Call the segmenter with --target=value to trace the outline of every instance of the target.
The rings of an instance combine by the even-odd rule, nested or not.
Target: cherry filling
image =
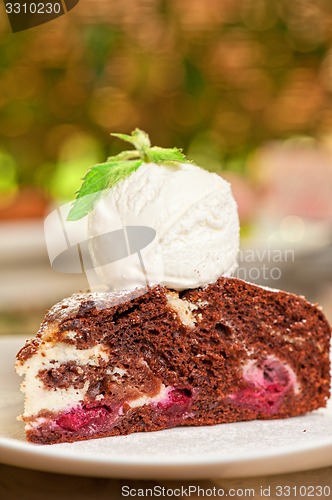
[[[187,411],[192,399],[192,390],[186,387],[184,388],[174,388],[167,394],[167,398],[163,401],[159,401],[156,405],[157,408],[169,414],[181,414]]]
[[[170,428],[180,424],[184,420],[188,414],[193,398],[193,394],[191,388],[185,387],[183,388],[174,388],[169,391],[166,398],[164,400],[154,404],[156,409],[156,413],[167,419],[167,427]]]
[[[99,406],[89,406],[85,405],[74,408],[67,412],[62,414],[56,421],[56,425],[60,427],[63,431],[67,431],[75,433],[84,432],[84,435],[91,435],[95,433],[105,431],[113,426],[119,415],[121,415],[122,407],[119,405],[113,408],[104,404]],[[175,425],[187,412],[191,403],[192,397],[192,392],[190,388],[170,388],[165,399],[151,405],[157,414],[167,415],[169,426]]]
[[[250,383],[250,387],[245,388],[230,396],[234,403],[265,413],[273,414],[278,410],[286,393],[292,388],[294,389],[296,382],[296,377],[292,369],[286,364],[282,362],[277,358],[273,356],[268,356],[264,361],[251,361],[245,366],[243,375],[245,380]]]
[[[92,429],[97,430],[102,428],[112,420],[115,419],[110,408],[104,405],[103,406],[90,408],[84,407],[77,407],[66,413],[64,413],[57,419],[56,424],[62,428],[62,429],[74,432],[88,426]]]

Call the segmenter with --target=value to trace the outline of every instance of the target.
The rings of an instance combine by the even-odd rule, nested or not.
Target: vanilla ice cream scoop
[[[239,222],[237,208],[229,183],[216,174],[209,172],[189,163],[165,164],[143,163],[137,170],[103,193],[89,216],[90,251],[95,270],[103,283],[113,290],[133,289],[141,286],[159,284],[175,290],[181,290],[203,286],[213,282],[220,276],[231,276],[236,269],[239,246]],[[135,249],[131,248],[131,241],[124,237],[127,247],[126,256],[118,259],[110,258],[106,264],[105,256],[109,252],[116,255],[115,249],[110,247],[107,239],[97,237],[115,230],[124,235],[128,229],[136,226],[152,228],[155,232],[153,240],[146,245],[135,243]],[[119,249],[119,256],[123,255]]]

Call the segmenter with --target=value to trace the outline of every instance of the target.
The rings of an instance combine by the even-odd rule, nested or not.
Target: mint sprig
[[[100,198],[102,191],[113,186],[117,182],[137,170],[142,163],[142,160],[128,160],[115,162],[109,161],[105,163],[96,165],[91,168],[83,179],[83,182],[67,218],[68,221],[73,221],[78,220],[87,215],[93,208],[98,199]]]
[[[189,161],[179,148],[163,148],[151,145],[148,134],[140,129],[135,129],[130,135],[114,133],[112,135],[121,139],[134,145],[136,150],[124,151],[115,156],[109,157],[105,163],[98,164],[91,167],[83,179],[83,183],[76,195],[76,199],[71,208],[67,220],[74,221],[81,219],[94,209],[95,204],[100,197],[103,191],[112,187],[118,182],[131,174],[139,168],[143,162],[147,163],[164,164],[188,163]]]
[[[148,155],[148,151],[151,146],[149,137],[147,133],[139,129],[135,129],[130,135],[117,133],[112,133],[111,135],[119,138],[134,145],[134,146],[144,161],[150,161]]]

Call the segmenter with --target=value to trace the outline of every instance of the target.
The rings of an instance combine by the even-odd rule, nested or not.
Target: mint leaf
[[[158,163],[173,162],[190,162],[186,158],[180,149],[176,148],[163,148],[155,146],[148,149],[147,154],[151,162]]]
[[[71,209],[67,218],[68,221],[75,221],[87,215],[92,209],[104,190],[110,188],[120,180],[126,177],[139,168],[143,161],[144,160],[138,160],[118,161],[111,159],[113,160],[102,164],[97,164],[90,169],[85,176],[81,187],[77,194],[77,197]]]
[[[142,158],[137,160],[132,160],[116,162],[111,161],[107,163],[110,169],[109,171],[108,184],[105,188],[110,188],[118,182],[124,178],[128,176],[139,168],[143,162]]]
[[[73,204],[67,217],[67,221],[76,221],[82,218],[88,214],[93,208],[100,196],[100,191],[95,193],[80,197],[77,197]]]

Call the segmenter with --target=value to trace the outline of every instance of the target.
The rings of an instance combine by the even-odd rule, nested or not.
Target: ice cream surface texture
[[[236,269],[239,246],[239,222],[236,202],[233,197],[229,183],[217,175],[190,163],[158,164],[144,162],[135,172],[118,182],[110,189],[105,191],[95,205],[89,216],[89,233],[92,243],[90,248],[92,260],[101,281],[113,290],[132,289],[147,284],[151,285],[159,283],[169,288],[177,290],[200,287],[216,281],[219,276],[231,276]],[[127,257],[105,264],[105,254],[109,251],[106,240],[98,240],[96,236],[131,226],[143,226],[153,228],[156,234],[152,242],[137,252],[132,253],[129,248]]]

